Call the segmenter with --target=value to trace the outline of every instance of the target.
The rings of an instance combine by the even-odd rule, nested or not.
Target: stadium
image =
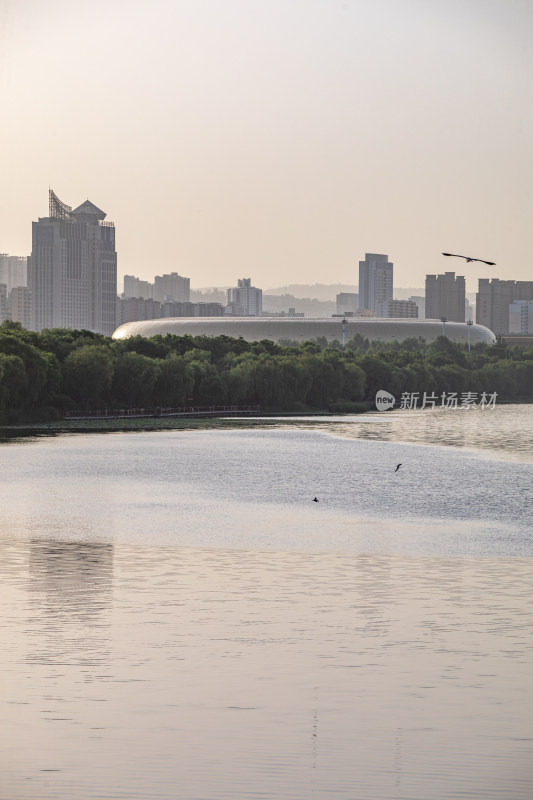
[[[113,334],[113,339],[125,339],[135,336],[152,337],[157,335],[198,336],[226,336],[243,339],[249,342],[262,340],[300,342],[324,337],[328,342],[347,342],[357,334],[371,341],[400,342],[410,338],[421,338],[431,343],[444,333],[453,342],[467,344],[469,337],[472,345],[480,343],[492,344],[497,340],[492,331],[481,325],[433,320],[366,318],[348,318],[334,317],[330,318],[230,317],[192,318],[180,317],[128,322],[117,328]]]

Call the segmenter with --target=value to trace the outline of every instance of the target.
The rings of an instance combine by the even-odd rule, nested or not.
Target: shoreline
[[[294,421],[300,421],[302,416],[310,417],[331,416],[339,417],[353,416],[354,412],[342,414],[333,414],[328,411],[316,411],[314,412],[288,412],[271,415],[266,414],[261,417],[207,418],[152,419],[108,420],[102,418],[94,421],[59,421],[47,423],[29,423],[14,425],[0,425],[0,441],[18,438],[57,435],[76,433],[86,434],[91,433],[145,432],[176,430],[226,429],[245,427],[269,427],[279,422],[290,423],[287,417],[294,417]]]
[[[373,415],[385,422],[390,421],[397,424],[399,417],[395,414],[390,418],[388,412],[377,413],[373,403],[368,402],[366,409],[335,411],[328,410],[266,411],[259,416],[217,417],[151,417],[115,419],[102,417],[91,420],[57,420],[49,422],[30,422],[7,425],[0,424],[0,444],[26,440],[33,440],[72,435],[131,433],[182,431],[223,431],[285,429],[329,426],[333,423],[342,427],[344,421],[348,424],[355,422],[354,417],[359,417],[361,421]],[[406,438],[403,434],[394,433],[386,426],[387,434],[375,437],[380,440],[401,443],[441,445],[471,449],[478,452],[487,452],[493,449],[475,441],[476,436],[468,444],[464,437],[461,445],[456,441],[443,442],[441,437],[437,436],[430,442],[421,440],[416,428],[412,432],[413,436]],[[532,402],[502,402],[499,406],[528,406]],[[507,448],[501,442],[498,448],[505,452]],[[414,412],[420,422],[426,415],[418,415]],[[529,464],[531,458],[519,458]],[[366,439],[365,435],[355,437]]]
[[[295,420],[303,417],[320,417],[327,416],[338,417],[362,415],[375,410],[375,404],[370,401],[361,401],[356,408],[339,410],[321,409],[304,409],[285,411],[263,411],[260,416],[224,416],[136,417],[112,418],[100,417],[92,419],[66,419],[43,422],[22,422],[15,424],[0,424],[0,441],[7,439],[26,436],[55,435],[67,433],[88,433],[146,431],[242,427],[238,423],[244,423],[248,426],[269,426],[281,418],[285,421],[292,416]]]

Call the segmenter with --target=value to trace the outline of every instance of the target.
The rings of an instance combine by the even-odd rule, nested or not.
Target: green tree
[[[475,391],[477,388],[469,371],[455,364],[445,364],[444,366],[435,368],[434,372],[437,391],[438,393],[447,392],[453,392],[460,393],[466,391]]]
[[[517,383],[517,395],[520,397],[533,397],[533,359],[528,361],[522,361],[516,364],[515,372]]]
[[[4,411],[17,410],[23,407],[28,384],[28,379],[24,363],[20,356],[0,353],[0,410]]]
[[[430,362],[435,366],[443,366],[447,364],[455,364],[465,368],[467,362],[465,348],[444,336],[439,336],[435,341],[430,344],[428,351],[428,357]]]
[[[397,380],[395,370],[379,356],[375,355],[366,355],[359,359],[358,365],[364,370],[366,380],[365,399],[373,400],[378,390],[382,389],[394,393],[397,391]]]
[[[21,404],[21,408],[31,408],[40,403],[43,389],[47,381],[49,362],[42,352],[36,347],[24,340],[24,336],[5,334],[0,333],[0,353],[18,356],[24,364],[27,376],[27,389]]]
[[[193,391],[194,385],[194,374],[193,370],[180,355],[175,352],[170,352],[165,359],[159,360],[159,374],[156,392],[157,400],[157,404],[166,407],[174,407],[187,405]]]
[[[161,369],[159,362],[135,352],[126,352],[120,354],[116,362],[112,387],[113,395],[119,405],[127,407],[149,408],[159,405],[157,391]]]
[[[352,363],[345,363],[344,366],[342,386],[341,395],[343,399],[354,401],[363,399],[365,387],[365,373],[360,367]]]
[[[72,351],[67,357],[63,365],[63,380],[65,393],[77,403],[87,409],[93,410],[102,406],[107,398],[112,384],[114,369],[113,360],[106,347],[96,344],[84,345]]]
[[[487,364],[477,372],[481,390],[490,393],[497,392],[500,399],[513,399],[518,395],[519,381],[517,370],[517,366],[514,362],[502,360]]]

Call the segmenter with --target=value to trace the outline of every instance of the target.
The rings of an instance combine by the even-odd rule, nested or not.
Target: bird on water
[[[317,497],[314,497],[313,500],[313,502],[319,502]]]
[[[461,255],[448,253],[442,253],[442,255],[452,257],[464,258],[468,264],[468,262],[471,262],[476,261],[487,264],[488,265],[496,265],[495,262],[486,261],[481,259],[469,257]]]

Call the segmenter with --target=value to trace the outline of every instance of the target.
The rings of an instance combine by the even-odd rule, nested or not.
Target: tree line
[[[357,334],[343,348],[339,342],[329,343],[324,339],[299,343],[288,341],[277,343],[267,340],[250,343],[241,338],[172,335],[115,340],[92,332],[60,329],[31,332],[12,322],[0,324],[0,420],[6,423],[60,419],[69,411],[111,408],[149,408],[191,405],[260,404],[264,411],[301,411],[315,409],[334,411],[356,411],[364,401],[373,401],[377,390],[384,389],[399,398],[402,393],[497,392],[499,400],[533,399],[533,348],[507,348],[502,344],[473,346],[471,352],[442,336],[430,345],[418,338],[392,343],[371,342]]]

